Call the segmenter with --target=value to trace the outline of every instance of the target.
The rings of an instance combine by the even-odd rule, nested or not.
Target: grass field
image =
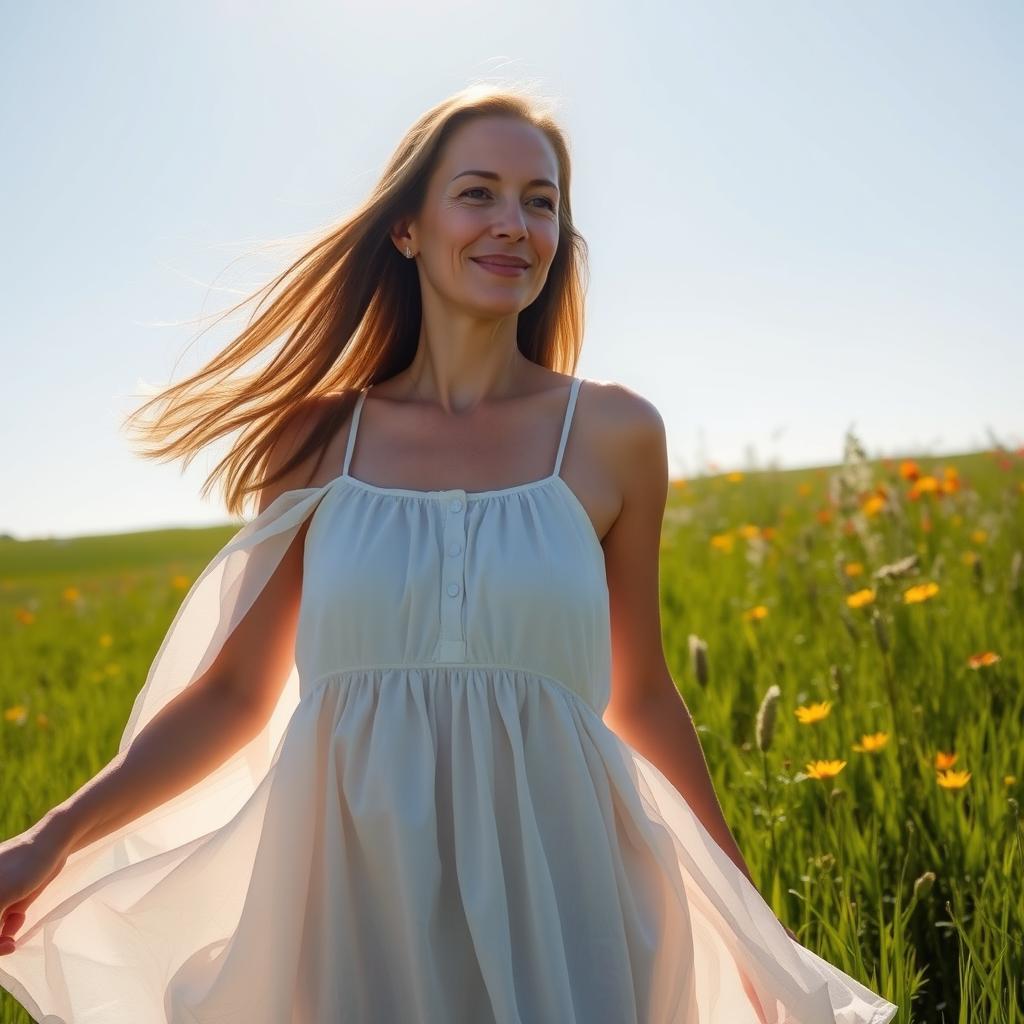
[[[1024,1020],[1024,844],[1019,803],[1024,783],[1024,691],[1020,661],[1024,636],[1024,449],[920,460],[867,461],[851,436],[842,465],[809,470],[724,474],[673,482],[665,519],[661,576],[664,644],[674,677],[695,719],[725,813],[763,895],[804,944],[902,1007],[896,1020],[1013,1024]],[[56,541],[0,541],[0,840],[24,830],[104,766],[115,753],[133,701],[173,615],[195,577],[238,525]],[[0,991],[0,1024],[30,1021],[11,996]]]

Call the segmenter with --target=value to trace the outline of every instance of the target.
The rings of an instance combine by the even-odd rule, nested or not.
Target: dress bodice
[[[563,683],[600,712],[608,703],[610,680],[609,606],[603,551],[587,512],[559,472],[581,380],[573,378],[553,470],[546,478],[491,491],[421,490],[377,486],[352,477],[349,470],[366,389],[357,397],[342,474],[330,483],[311,520],[306,538],[303,587],[296,648],[300,687],[304,691],[326,674],[349,668],[390,665],[492,665],[522,669]]]

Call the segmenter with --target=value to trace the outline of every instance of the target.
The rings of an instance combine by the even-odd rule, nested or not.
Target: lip
[[[490,272],[501,276],[510,277],[519,276],[525,273],[530,267],[525,266],[511,265],[503,263],[492,262],[484,258],[470,257],[472,261]]]

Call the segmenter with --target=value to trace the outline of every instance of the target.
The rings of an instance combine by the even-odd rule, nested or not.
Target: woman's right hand
[[[24,923],[26,909],[62,869],[69,855],[65,848],[43,836],[37,828],[32,828],[0,843],[0,956],[13,952],[15,948],[14,937]]]

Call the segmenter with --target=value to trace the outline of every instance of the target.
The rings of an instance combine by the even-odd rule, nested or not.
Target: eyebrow
[[[466,170],[454,176],[452,181],[465,176],[477,176],[496,181],[500,181],[500,175],[493,171],[481,170]],[[558,192],[558,188],[555,183],[545,178],[535,178],[527,183],[527,187],[538,186],[546,186],[551,188]]]

